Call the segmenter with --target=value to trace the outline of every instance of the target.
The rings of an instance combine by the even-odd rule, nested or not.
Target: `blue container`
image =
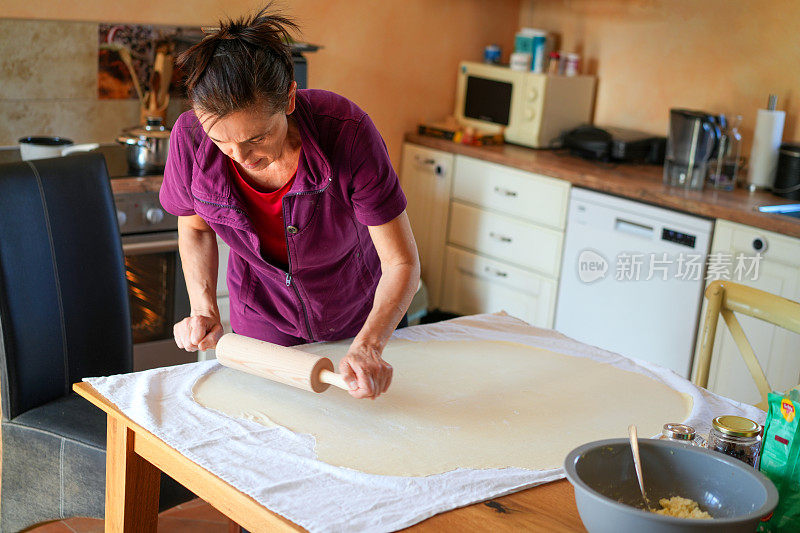
[[[487,45],[484,49],[484,63],[493,64],[500,64],[501,60],[502,48],[498,45],[493,44],[491,45]]]
[[[526,53],[530,54],[532,59],[531,64],[531,70],[534,72],[544,72],[547,36],[547,32],[541,30],[529,28],[522,28],[515,36],[515,52]]]
[[[533,48],[531,70],[537,73],[543,73],[545,64],[546,34],[533,36]]]
[[[515,35],[515,52],[521,53],[525,53],[529,54],[533,57],[533,51],[534,47],[533,36],[527,35],[520,32]]]

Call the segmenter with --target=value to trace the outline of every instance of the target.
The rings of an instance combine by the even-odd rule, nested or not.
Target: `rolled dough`
[[[192,393],[197,403],[232,416],[315,436],[317,458],[329,464],[374,474],[402,476],[425,476],[462,468],[481,469],[511,467],[542,470],[560,467],[568,451],[588,441],[626,436],[628,424],[637,424],[640,435],[656,435],[665,422],[683,422],[690,414],[693,400],[648,377],[585,358],[569,356],[516,343],[492,341],[390,341],[383,356],[395,369],[390,391],[375,401],[354,399],[344,391],[332,387],[319,395],[222,367],[197,380]],[[336,363],[346,353],[349,343],[334,343],[304,347],[306,351],[330,357]]]

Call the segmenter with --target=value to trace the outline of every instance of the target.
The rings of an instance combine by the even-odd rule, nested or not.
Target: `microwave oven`
[[[564,76],[513,70],[503,66],[472,62],[461,62],[457,82],[455,117],[462,125],[474,127],[488,133],[503,133],[507,142],[535,148],[548,148],[563,133],[585,124],[591,124],[596,82],[596,78],[589,76]]]

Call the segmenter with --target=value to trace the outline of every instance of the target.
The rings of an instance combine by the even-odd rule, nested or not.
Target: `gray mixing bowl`
[[[642,439],[639,442],[645,488],[652,505],[659,508],[658,499],[677,495],[694,500],[715,519],[710,520],[688,519],[659,515],[645,511],[634,468],[628,439],[611,439],[587,443],[570,452],[565,461],[566,476],[574,487],[577,506],[583,523],[591,533],[631,531],[662,532],[754,532],[760,520],[772,512],[778,501],[778,493],[772,482],[763,475],[744,463],[720,453],[669,441]]]

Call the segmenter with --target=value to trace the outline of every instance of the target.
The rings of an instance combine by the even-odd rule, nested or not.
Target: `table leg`
[[[134,452],[135,432],[115,416],[109,414],[107,420],[107,453],[106,476],[105,523],[105,533],[140,533],[156,532],[158,517],[160,470]]]

